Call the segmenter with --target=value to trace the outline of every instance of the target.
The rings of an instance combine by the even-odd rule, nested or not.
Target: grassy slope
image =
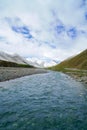
[[[71,76],[72,77],[78,80],[79,81],[81,81],[87,84],[87,50],[84,51],[76,56],[72,58],[66,60],[55,66],[48,68],[48,69],[56,71],[60,71]]]
[[[86,50],[74,57],[66,60],[55,66],[49,68],[53,70],[57,70],[60,71],[58,70],[63,70],[64,72],[65,68],[71,68],[82,69],[87,70],[87,48]]]
[[[19,64],[12,62],[4,61],[0,60],[0,67],[20,67],[31,68],[35,68],[33,66],[24,64]]]

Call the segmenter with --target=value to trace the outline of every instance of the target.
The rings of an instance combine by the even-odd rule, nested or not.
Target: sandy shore
[[[30,75],[34,74],[45,73],[48,71],[43,69],[27,68],[21,68],[7,67],[0,67],[0,82],[12,79],[18,78],[24,76]]]

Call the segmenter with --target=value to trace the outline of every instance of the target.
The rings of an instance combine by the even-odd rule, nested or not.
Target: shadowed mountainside
[[[33,65],[32,65],[24,58],[19,55],[16,54],[12,55],[8,54],[4,52],[0,52],[0,67],[26,67],[33,68]]]
[[[26,64],[18,64],[13,62],[5,61],[0,60],[0,67],[20,67],[31,68],[35,68],[33,66]]]

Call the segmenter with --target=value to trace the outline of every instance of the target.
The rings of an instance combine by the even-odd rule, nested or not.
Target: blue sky
[[[32,58],[40,60],[48,61],[52,60],[59,61],[63,60],[68,57],[74,55],[79,52],[87,48],[87,0],[54,0],[24,0],[0,0],[0,51],[4,51],[10,53],[17,53],[29,59]]]

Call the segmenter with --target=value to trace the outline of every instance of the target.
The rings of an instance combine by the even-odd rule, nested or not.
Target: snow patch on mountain
[[[52,60],[47,61],[43,59],[35,58],[25,58],[17,54],[9,54],[4,52],[0,52],[0,60],[12,62],[19,64],[26,64],[31,65],[35,67],[42,68],[52,66],[57,64],[56,61]]]

